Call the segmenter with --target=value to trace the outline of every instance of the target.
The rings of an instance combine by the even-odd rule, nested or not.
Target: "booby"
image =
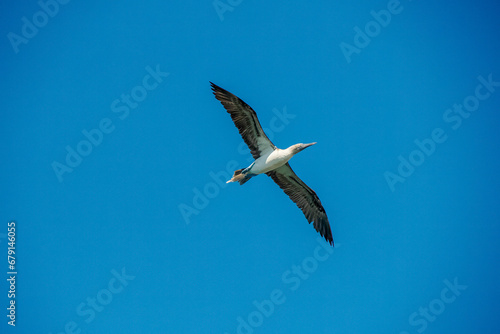
[[[272,178],[278,185],[302,211],[309,223],[313,223],[314,228],[333,246],[334,244],[331,230],[326,213],[317,194],[300,179],[293,171],[288,162],[294,155],[315,144],[316,142],[305,144],[301,143],[293,145],[285,149],[279,149],[271,142],[263,130],[255,112],[247,103],[228,91],[210,82],[215,98],[219,100],[231,117],[240,134],[250,150],[252,155],[255,160],[249,167],[236,170],[232,178],[226,182],[239,182],[241,186],[253,177],[264,173]]]

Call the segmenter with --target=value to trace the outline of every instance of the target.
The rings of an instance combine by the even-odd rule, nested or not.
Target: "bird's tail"
[[[242,185],[248,181],[254,175],[248,174],[244,172],[244,169],[240,169],[235,171],[232,178],[225,183],[235,182],[239,182],[241,186]]]

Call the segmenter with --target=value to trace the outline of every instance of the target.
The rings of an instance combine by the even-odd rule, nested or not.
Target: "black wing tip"
[[[324,233],[320,232],[320,234],[333,248],[334,246],[334,242],[332,234],[330,229],[328,227],[328,230]]]
[[[334,243],[333,236],[329,222],[327,217],[325,216],[326,219],[313,219],[314,221],[313,225],[317,232],[333,247],[334,247]]]
[[[333,247],[336,247],[334,246],[334,242],[333,238],[328,239],[328,238],[325,237],[326,241],[330,243],[329,244]]]
[[[234,94],[233,94],[221,87],[217,85],[210,81],[212,91],[215,96],[218,100],[222,102],[221,98],[225,100],[229,100],[233,98]]]
[[[215,93],[217,91],[222,89],[221,87],[213,83],[214,82],[209,81],[209,82],[211,86],[212,91]]]
[[[214,91],[214,95],[216,92],[227,93],[228,93],[228,91],[222,88],[214,83],[210,81],[208,82],[210,83],[213,93]]]

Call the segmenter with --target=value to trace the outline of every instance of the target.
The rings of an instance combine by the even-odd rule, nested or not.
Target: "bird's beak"
[[[306,148],[316,144],[316,142],[312,142],[314,143],[303,144],[301,148],[301,150],[304,150]]]
[[[307,148],[308,147],[316,144],[316,142],[312,142],[314,143],[304,144],[304,148]]]

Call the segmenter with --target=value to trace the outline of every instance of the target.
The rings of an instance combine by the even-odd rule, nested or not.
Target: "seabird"
[[[249,148],[255,161],[249,167],[241,169],[235,171],[233,177],[226,183],[238,182],[242,185],[255,176],[264,173],[272,178],[278,185],[302,211],[309,223],[313,223],[314,228],[333,246],[333,237],[326,213],[316,193],[301,180],[293,171],[288,162],[294,155],[317,142],[306,144],[301,143],[293,145],[285,149],[279,149],[268,138],[262,128],[255,112],[247,103],[228,91],[210,82],[214,94],[230,115],[241,136]]]

